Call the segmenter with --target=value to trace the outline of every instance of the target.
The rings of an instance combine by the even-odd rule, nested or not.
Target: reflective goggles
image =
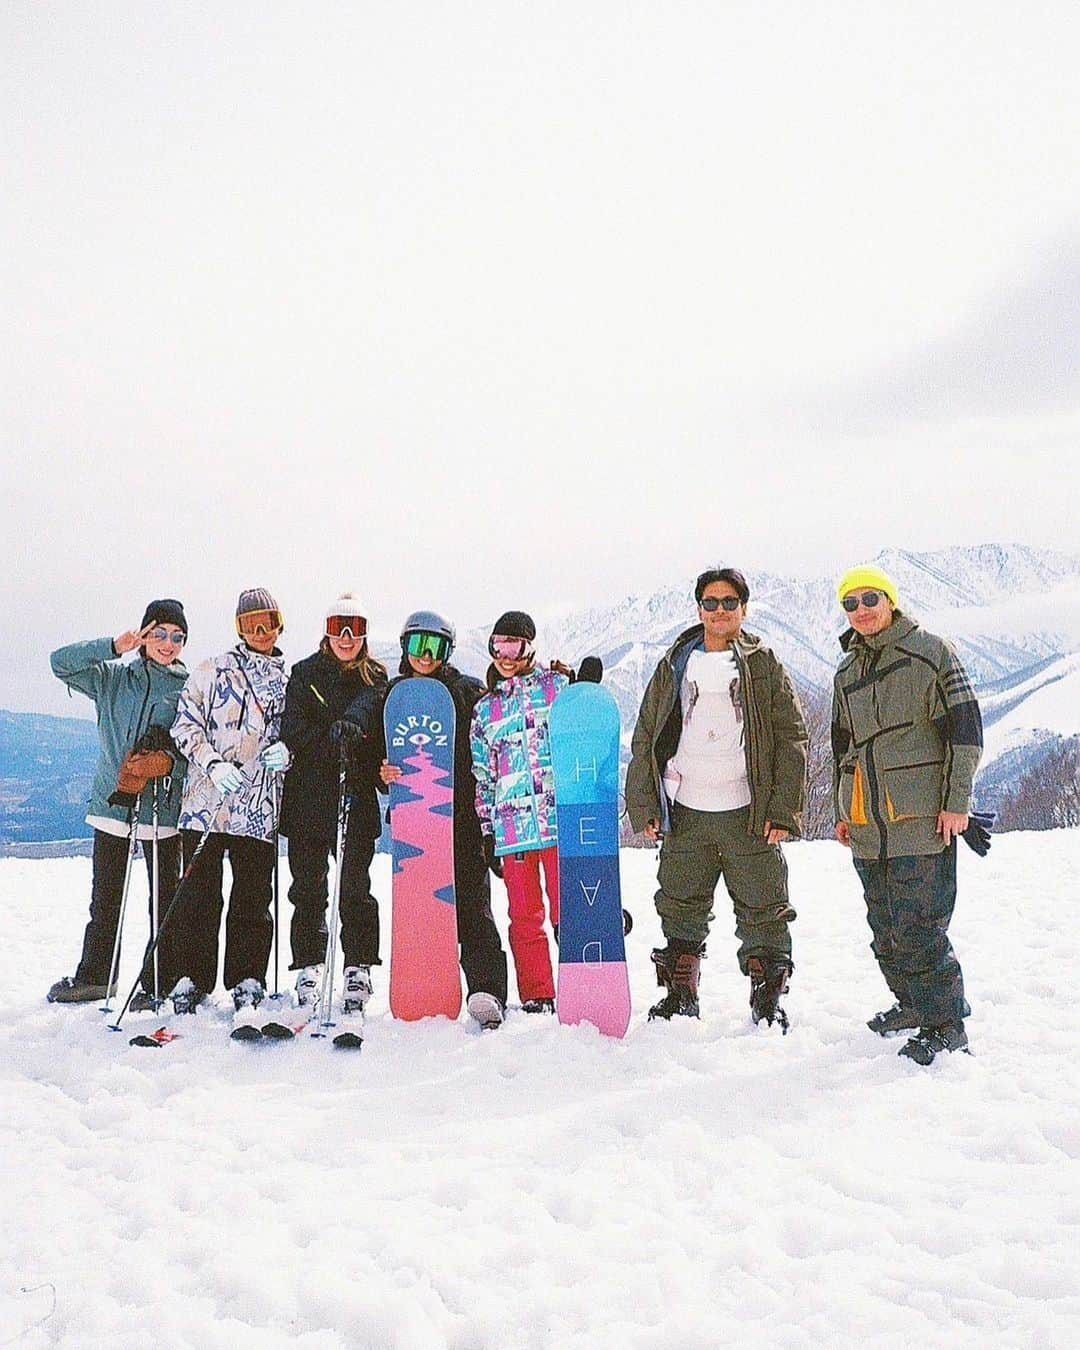
[[[336,638],[345,638],[355,640],[366,636],[367,628],[367,622],[365,617],[357,615],[334,615],[327,618],[325,622],[325,632],[327,637]]]
[[[494,660],[517,661],[531,658],[534,652],[533,646],[530,640],[515,636],[493,635],[489,638],[488,651]]]
[[[159,627],[154,629],[147,635],[149,640],[159,643],[171,642],[175,646],[183,646],[186,641],[186,635],[181,631],[171,633]]]
[[[711,613],[721,608],[727,612],[734,612],[741,606],[742,602],[737,596],[726,596],[724,597],[705,597],[699,602],[701,609]]]
[[[876,608],[882,599],[883,593],[875,590],[868,590],[859,595],[853,594],[845,595],[841,601],[842,608],[849,613],[855,612],[861,604],[868,609]]]
[[[414,632],[407,635],[404,644],[405,653],[409,656],[418,659],[429,658],[436,662],[444,662],[449,655],[451,646],[448,638],[443,635],[424,632]]]
[[[244,638],[274,636],[282,630],[283,623],[280,611],[275,610],[254,610],[236,615],[236,626],[238,634]]]

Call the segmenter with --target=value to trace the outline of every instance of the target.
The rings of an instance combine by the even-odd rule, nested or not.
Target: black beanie
[[[533,620],[528,614],[521,611],[508,611],[497,620],[492,629],[492,636],[497,635],[511,637],[517,637],[531,641],[535,640],[536,634],[536,628]]]
[[[175,599],[161,599],[152,601],[148,605],[142,619],[141,629],[153,624],[170,623],[180,628],[187,637],[188,625],[182,603]]]

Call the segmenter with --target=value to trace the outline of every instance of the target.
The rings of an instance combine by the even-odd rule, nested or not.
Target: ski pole
[[[278,823],[280,806],[277,776],[273,777],[273,799],[274,819],[273,844],[274,852],[273,875],[273,913],[274,935],[274,983],[273,996],[277,997],[279,993],[280,925],[279,902],[279,851],[280,847]]]
[[[153,997],[155,1009],[160,1005],[160,988],[159,961],[157,937],[159,918],[159,781],[156,777],[153,781],[152,796],[152,856],[151,879],[152,914],[153,976]]]
[[[226,794],[222,799],[217,812],[203,833],[188,863],[185,868],[155,935],[152,955],[156,957],[157,948],[182,895],[184,887],[192,874],[195,866],[214,828],[225,816],[230,805],[229,799]],[[109,1028],[114,1031],[119,1031],[121,1022],[139,985],[140,975],[132,986],[116,1020]]]
[[[329,917],[323,979],[320,1000],[323,1008],[322,1031],[313,1034],[320,1037],[335,1024],[331,1020],[334,975],[337,953],[337,941],[344,848],[349,812],[349,801],[346,791],[347,760],[344,745],[340,755],[336,863],[331,909]]]
[[[118,972],[122,930],[125,918],[131,875],[136,848],[141,794],[138,794],[129,810],[129,837],[122,892],[106,989],[106,1002],[99,1010],[104,1013],[110,1013],[112,996],[118,977]]]

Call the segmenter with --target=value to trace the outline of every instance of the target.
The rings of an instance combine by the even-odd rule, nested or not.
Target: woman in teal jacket
[[[188,673],[179,658],[189,631],[181,602],[167,598],[149,603],[138,630],[61,647],[49,657],[54,674],[70,688],[86,695],[95,703],[100,749],[86,820],[94,830],[91,912],[76,975],[56,981],[47,994],[49,1002],[74,1003],[106,998],[127,858],[131,813],[126,807],[110,803],[124,757],[155,728],[157,737],[170,730]],[[158,785],[159,913],[165,912],[178,882],[180,854],[177,826],[185,761],[174,753],[173,774]],[[179,973],[171,968],[173,948],[167,928],[158,949],[159,989],[168,991]],[[152,837],[152,791],[148,789],[139,798],[138,838],[148,842]],[[131,1005],[135,1008],[150,1006],[154,975],[148,944],[141,977],[142,990]],[[137,648],[139,659],[125,664],[117,659]],[[152,869],[151,848],[144,847],[148,876]]]

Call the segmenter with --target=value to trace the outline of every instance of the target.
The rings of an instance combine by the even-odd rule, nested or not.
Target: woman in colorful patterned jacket
[[[489,867],[506,882],[509,901],[509,938],[523,1010],[527,1012],[554,1011],[555,991],[548,939],[544,927],[544,909],[541,873],[546,887],[551,923],[557,929],[559,918],[558,864],[554,788],[548,731],[550,705],[568,682],[566,675],[535,666],[535,625],[528,614],[512,610],[497,620],[488,643],[492,662],[487,675],[487,693],[477,703],[470,728],[477,808]]]
[[[205,833],[211,834],[186,882],[178,941],[183,950],[183,976],[172,993],[175,1012],[190,1012],[216,984],[224,856],[228,854],[232,878],[226,929],[224,977],[238,1011],[256,1006],[262,1000],[273,933],[270,911],[277,832],[280,776],[291,760],[279,733],[287,683],[283,656],[275,644],[284,628],[280,610],[269,591],[259,588],[240,594],[235,619],[240,641],[229,651],[198,666],[184,687],[171,733],[189,762],[180,819],[185,869]]]

